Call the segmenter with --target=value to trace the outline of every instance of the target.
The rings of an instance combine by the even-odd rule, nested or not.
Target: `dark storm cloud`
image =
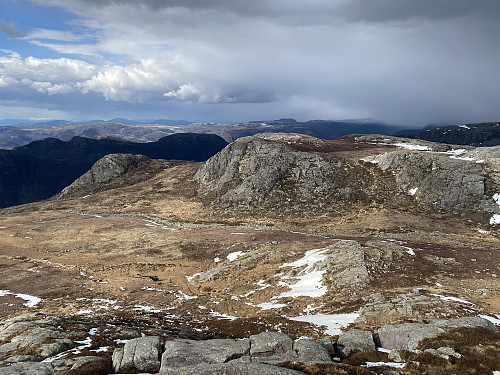
[[[6,21],[2,20],[0,22],[0,30],[5,34],[9,36],[9,38],[14,39],[20,38],[24,37],[24,34],[18,29],[14,23],[7,23]]]
[[[448,19],[467,16],[493,18],[500,16],[500,1],[496,0],[387,0],[378,0],[374,1],[360,0],[351,0],[342,7],[341,12],[347,19],[355,21],[378,22],[405,21],[416,18],[433,20]]]
[[[61,80],[32,77],[30,61],[15,61],[18,67],[28,65],[22,77],[6,63],[4,77],[0,76],[0,85],[13,88],[15,78],[23,88],[53,95],[46,100],[55,102],[61,93],[70,98],[91,94],[93,99],[106,98],[101,107],[140,110],[164,109],[178,113],[177,117],[215,121],[281,117],[314,118],[374,118],[378,120],[415,126],[430,122],[494,120],[500,118],[497,100],[500,96],[499,74],[500,50],[497,46],[500,35],[500,0],[254,0],[120,0],[32,0],[39,4],[63,7],[78,17],[78,24],[96,36],[96,42],[85,45],[74,42],[37,44],[79,58],[77,51],[88,49],[103,56],[123,55],[128,62],[120,64],[91,63],[89,76]],[[41,65],[50,72],[79,65],[72,61],[35,61],[39,72]],[[60,101],[61,107],[77,109]],[[75,82],[68,88],[63,83]]]

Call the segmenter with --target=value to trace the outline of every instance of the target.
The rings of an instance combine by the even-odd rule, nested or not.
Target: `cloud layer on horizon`
[[[212,121],[241,121],[254,119],[284,117],[341,119],[346,118],[371,118],[392,123],[416,125],[442,121],[477,121],[498,120],[500,50],[496,46],[500,31],[500,3],[492,0],[420,0],[380,0],[368,2],[360,0],[313,0],[306,3],[294,0],[262,1],[145,0],[140,2],[129,0],[33,0],[41,5],[63,8],[75,16],[67,21],[71,30],[53,30],[49,28],[16,29],[22,42],[53,51],[59,55],[49,59],[32,56],[21,56],[15,51],[4,50],[0,55],[0,117],[9,117],[16,107],[33,115],[39,110],[51,110],[71,118],[87,116],[89,106],[96,111],[91,117],[113,117],[133,110],[140,117],[171,117]],[[4,20],[1,28],[14,25],[11,20]]]

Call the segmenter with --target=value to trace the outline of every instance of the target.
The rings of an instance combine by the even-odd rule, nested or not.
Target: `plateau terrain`
[[[348,135],[331,141],[295,133],[262,133],[242,137],[202,159],[164,157],[117,151],[100,159],[52,198],[0,210],[0,374],[52,374],[69,375],[124,373],[199,374],[498,374],[500,367],[500,148],[463,146],[382,135]]]

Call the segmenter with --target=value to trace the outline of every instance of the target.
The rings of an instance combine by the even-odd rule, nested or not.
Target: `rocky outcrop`
[[[468,160],[452,158],[448,155],[443,155],[427,153],[420,153],[401,151],[396,151],[380,155],[372,159],[384,171],[390,171],[394,176],[397,186],[401,192],[412,195],[422,204],[440,209],[451,210],[472,210],[485,209],[495,210],[496,208],[485,195],[485,178],[481,165],[472,160]]]
[[[477,317],[465,317],[451,320],[436,320],[432,321],[428,324],[414,323],[409,323],[383,326],[376,331],[376,336],[378,345],[387,349],[415,351],[421,342],[425,339],[435,337],[453,329],[481,327],[490,330],[496,330],[495,326],[489,321],[485,319]]]
[[[194,178],[199,184],[199,194],[204,197],[216,200],[219,205],[226,206],[235,205],[248,208],[255,207],[278,208],[282,210],[296,206],[330,209],[346,203],[366,199],[366,189],[370,181],[370,176],[355,168],[346,168],[342,160],[327,152],[302,152],[299,147],[309,147],[320,150],[327,145],[324,141],[300,134],[277,134],[266,133],[242,138],[231,144],[204,164],[197,172]]]
[[[198,192],[200,196],[220,207],[235,206],[248,209],[257,208],[282,211],[304,209],[334,211],[351,204],[363,204],[395,198],[407,205],[419,205],[428,209],[459,211],[483,211],[500,215],[500,207],[491,196],[500,190],[500,166],[497,151],[484,149],[480,152],[471,148],[458,149],[447,145],[433,144],[417,145],[415,141],[393,137],[360,136],[341,141],[325,141],[299,134],[277,134],[265,133],[238,139],[205,163],[197,172],[194,179],[199,185]],[[355,160],[355,153],[362,148],[366,156]],[[370,147],[375,149],[370,155]],[[485,157],[479,160],[479,154]]]
[[[78,190],[82,190],[89,186],[97,184],[102,184],[108,182],[117,177],[121,176],[129,171],[136,170],[144,167],[150,159],[142,155],[120,154],[111,154],[103,157],[94,164],[91,169],[76,180],[69,186],[63,189],[60,195],[61,198],[72,195]]]
[[[409,323],[384,326],[373,332],[365,330],[354,329],[343,332],[333,346],[330,339],[315,340],[307,338],[293,339],[281,332],[264,332],[245,339],[220,339],[196,340],[171,338],[164,340],[157,336],[144,336],[126,340],[124,347],[116,347],[119,340],[105,338],[106,330],[101,330],[77,321],[69,321],[61,317],[32,314],[5,321],[0,326],[0,342],[4,345],[20,342],[31,342],[30,346],[18,347],[25,351],[4,352],[0,364],[0,373],[8,375],[47,375],[62,370],[61,374],[99,374],[116,373],[203,374],[250,374],[263,375],[300,374],[300,372],[278,366],[283,363],[313,366],[334,366],[335,357],[348,358],[358,351],[372,351],[377,348],[387,352],[392,349],[388,356],[390,361],[403,362],[403,349],[416,354],[425,349],[425,354],[452,361],[462,358],[462,353],[454,349],[453,344],[430,347],[420,347],[423,340],[459,329],[484,330],[479,332],[491,332],[490,340],[495,338],[498,331],[490,321],[479,317],[466,317],[450,320],[434,320],[427,323]],[[68,340],[69,349],[55,356],[45,357],[53,352],[31,356],[27,353],[42,352],[45,345],[62,339]],[[92,339],[102,343],[104,339],[115,344],[112,356],[113,369],[111,367],[111,353],[99,350],[90,350],[97,355],[86,355],[81,351],[91,348]],[[119,332],[130,336],[130,329],[122,328]],[[59,330],[59,336],[52,332]],[[51,336],[48,342],[43,338]],[[119,328],[107,325],[103,327]]]

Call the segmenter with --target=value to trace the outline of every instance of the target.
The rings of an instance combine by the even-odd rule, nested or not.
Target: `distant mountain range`
[[[132,119],[132,120],[124,118],[114,118],[110,120],[94,119],[96,120],[82,121],[58,120],[36,121],[25,119],[6,119],[0,120],[0,126],[54,126],[63,124],[84,125],[95,123],[120,123],[126,125],[139,125],[154,124],[174,126],[184,126],[193,123],[193,121],[165,119]]]
[[[63,141],[53,138],[48,138],[42,141],[36,141],[13,150],[0,150],[0,207],[6,207],[45,199],[59,192],[92,167],[95,162],[104,156],[112,153],[139,154],[155,159],[168,159],[202,161],[206,160],[226,146],[227,142],[216,135],[183,133],[164,137],[155,142],[143,143],[137,143],[114,139],[93,139],[81,137],[75,137],[68,141]]]
[[[477,123],[454,126],[445,126],[427,129],[416,132],[402,132],[398,133],[398,136],[409,138],[425,140],[435,142],[460,145],[479,146],[493,146],[500,145],[500,122],[485,122],[483,123]]]
[[[393,126],[377,122],[358,120],[336,121],[316,120],[304,122],[299,122],[293,119],[283,119],[267,121],[255,121],[244,123],[234,124],[190,123],[186,121],[168,120],[129,120],[120,118],[107,121],[98,120],[82,123],[67,122],[59,120],[28,125],[6,126],[0,126],[0,149],[11,149],[25,145],[33,141],[40,140],[50,137],[66,141],[76,136],[93,138],[106,137],[113,137],[134,142],[153,142],[171,133],[189,133],[216,134],[230,142],[242,137],[264,132],[295,133],[301,133],[324,139],[333,139],[354,133],[391,135],[405,128],[398,126]]]

